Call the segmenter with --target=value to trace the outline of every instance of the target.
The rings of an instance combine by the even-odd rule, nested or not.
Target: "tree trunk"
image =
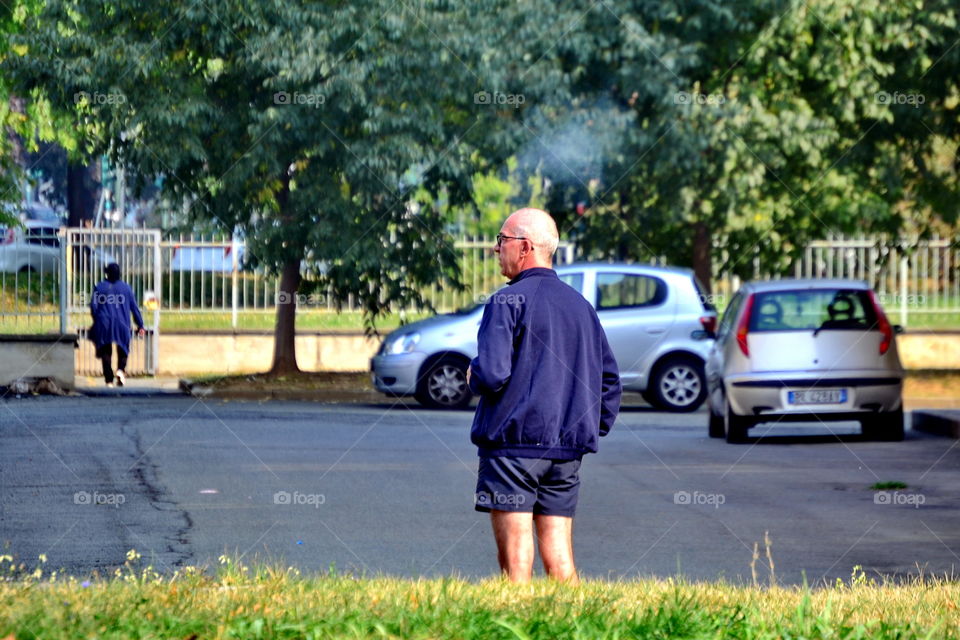
[[[93,221],[96,199],[97,185],[93,173],[96,167],[75,163],[68,163],[67,172],[67,191],[68,227],[85,227],[84,221]]]
[[[296,359],[295,336],[296,338],[295,319],[298,292],[300,281],[300,258],[286,262],[283,266],[276,303],[277,311],[275,329],[275,343],[272,368],[269,373],[275,375],[295,373],[300,371]]]
[[[705,290],[703,293],[708,295],[712,293],[712,283],[711,234],[707,223],[699,221],[694,224],[693,253],[693,269],[696,276]]]

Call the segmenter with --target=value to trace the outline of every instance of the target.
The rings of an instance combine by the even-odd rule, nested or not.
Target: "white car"
[[[60,228],[55,221],[41,221],[29,219],[22,223],[23,227],[0,227],[0,273],[27,273],[48,274],[56,273],[60,270],[61,243]],[[88,247],[79,247],[93,269],[102,270],[107,264],[118,261],[112,255],[99,249],[92,250]]]
[[[706,299],[690,269],[647,266],[634,264],[580,263],[555,268],[559,278],[582,294],[595,308],[619,367],[624,390],[640,392],[648,402],[661,409],[680,412],[697,410],[707,395],[703,367],[711,343],[702,336],[716,327],[716,310]],[[413,395],[424,406],[441,408],[467,407],[472,397],[465,376],[470,360],[477,355],[477,332],[483,312],[483,303],[459,312],[437,316],[403,326],[388,335],[371,363],[373,384],[380,391],[393,396]]]
[[[902,392],[904,372],[899,358],[895,336],[902,330],[889,322],[873,291],[865,282],[852,280],[784,280],[746,283],[735,296],[722,317],[706,366],[710,437],[725,437],[728,442],[744,442],[748,429],[760,423],[800,421],[860,421],[864,437],[893,441],[904,439]]]
[[[15,227],[0,227],[0,272],[13,273],[51,273],[59,270],[60,258],[60,239],[57,235],[59,228],[43,221],[26,220],[23,228]]]

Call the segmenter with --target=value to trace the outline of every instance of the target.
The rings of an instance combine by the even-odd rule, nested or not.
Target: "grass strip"
[[[623,582],[588,581],[577,588],[542,580],[521,587],[494,578],[474,583],[455,578],[407,580],[383,577],[365,578],[335,574],[303,577],[297,570],[264,566],[246,567],[221,557],[222,566],[213,572],[191,567],[163,576],[149,567],[137,571],[129,562],[109,578],[86,580],[36,572],[0,582],[0,637],[31,638],[504,638],[540,639],[569,638],[887,639],[960,638],[960,583],[944,579],[913,579],[901,584],[872,580],[856,570],[850,581],[820,588],[736,586],[724,583],[693,583],[678,579],[647,579]]]

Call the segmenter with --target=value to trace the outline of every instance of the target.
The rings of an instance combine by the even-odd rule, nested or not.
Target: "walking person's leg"
[[[531,581],[534,558],[533,529],[533,514],[529,512],[511,512],[491,510],[491,521],[498,551],[498,560],[502,573],[513,582],[527,582]]]
[[[126,374],[125,370],[127,365],[128,353],[119,344],[116,346],[118,357],[118,365],[116,374],[117,378],[118,386],[124,386],[126,380]]]
[[[572,539],[573,517],[536,514],[533,519],[535,525],[540,554],[547,575],[553,579],[578,584],[579,578],[576,571],[573,552]]]
[[[109,385],[113,383],[114,377],[112,366],[112,344],[108,343],[97,348],[97,357],[101,360],[104,379],[105,383]]]

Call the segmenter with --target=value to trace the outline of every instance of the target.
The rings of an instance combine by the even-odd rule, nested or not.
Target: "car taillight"
[[[892,327],[878,301],[874,292],[871,289],[868,293],[877,317],[877,325],[882,334],[882,337],[879,348],[879,354],[882,355],[888,351],[892,343],[894,334]]]
[[[746,300],[743,313],[739,322],[737,330],[737,342],[743,354],[749,357],[749,350],[747,341],[747,337],[750,320],[754,303],[755,294],[751,294]]]
[[[716,316],[704,316],[699,319],[704,330],[710,334],[715,334],[717,325],[717,320]]]

